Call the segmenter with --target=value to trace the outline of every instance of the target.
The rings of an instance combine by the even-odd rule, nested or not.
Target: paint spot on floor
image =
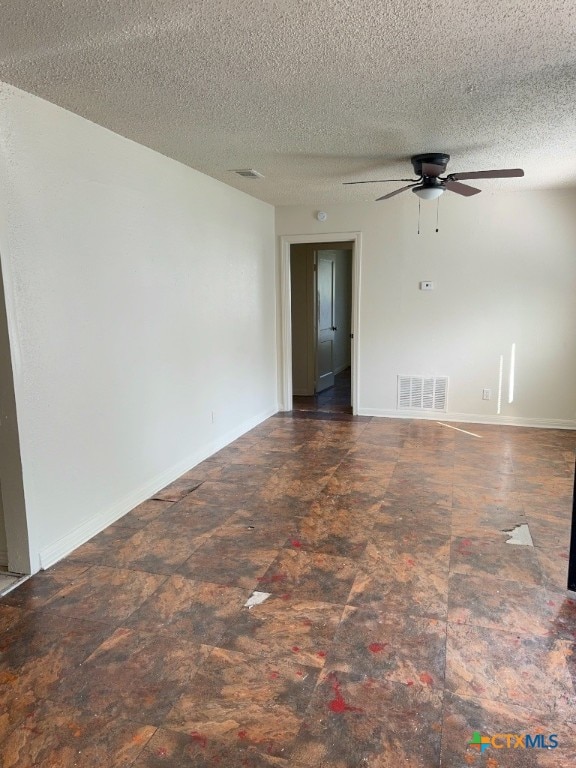
[[[383,643],[373,642],[375,643],[371,643],[368,647],[371,652],[375,653],[379,653],[383,651],[387,644],[388,643]]]
[[[257,579],[259,582],[264,583],[268,582],[275,583],[283,581],[287,579],[287,575],[282,573],[278,574],[275,574],[269,577],[262,576]]]
[[[329,702],[329,707],[332,712],[340,714],[347,711],[350,712],[356,712],[360,713],[364,711],[363,709],[351,706],[346,703],[340,689],[340,684],[336,678],[331,686],[335,697]]]
[[[432,677],[429,673],[425,672],[424,672],[420,674],[419,678],[421,682],[429,686],[432,686],[434,681]]]
[[[206,748],[207,744],[207,738],[203,735],[198,732],[194,731],[190,735],[192,740],[196,743],[203,748]]]
[[[295,539],[291,541],[292,546],[296,548],[301,548],[302,546],[302,545],[301,541]]]

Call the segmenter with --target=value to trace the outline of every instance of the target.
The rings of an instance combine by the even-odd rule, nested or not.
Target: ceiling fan
[[[411,161],[417,179],[393,179],[344,182],[344,184],[353,184],[395,182],[407,181],[411,183],[378,198],[377,201],[388,199],[410,188],[419,198],[428,200],[435,199],[448,190],[464,196],[472,196],[481,192],[481,190],[466,184],[462,184],[461,180],[473,179],[523,177],[525,172],[521,169],[507,169],[478,171],[449,174],[444,176],[451,155],[441,153],[426,153],[411,156]]]

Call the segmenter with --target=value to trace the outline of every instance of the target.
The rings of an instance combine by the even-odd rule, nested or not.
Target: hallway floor
[[[227,447],[118,521],[47,572],[38,574],[0,600],[0,752],[2,768],[127,768],[272,768],[475,768],[574,768],[576,752],[576,603],[565,590],[576,436],[573,432],[458,424],[472,435],[432,422],[328,416],[324,419],[278,414]],[[476,731],[485,736],[503,734],[557,734],[557,749],[487,748],[468,744]],[[505,531],[527,524],[535,546],[509,545]],[[259,605],[243,607],[254,591],[270,595]]]
[[[307,396],[293,396],[293,409],[298,412],[303,411],[321,413],[341,413],[352,414],[351,397],[351,369],[349,368],[335,375],[335,382],[333,386],[315,395]]]

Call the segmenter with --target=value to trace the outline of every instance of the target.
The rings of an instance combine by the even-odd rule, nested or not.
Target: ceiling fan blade
[[[520,177],[524,177],[524,171],[518,168],[516,169],[506,169],[469,172],[450,174],[448,178],[456,180],[472,179],[491,178],[499,178]]]
[[[415,182],[418,180],[410,179],[387,179],[383,180],[369,180],[359,181],[343,182],[344,185],[362,184],[369,183],[375,183],[398,182],[406,181],[411,182]]]
[[[386,195],[380,197],[375,200],[379,201],[387,199],[392,197],[408,189],[410,189],[414,186],[420,182],[415,182],[413,183],[408,185],[400,188]]]
[[[471,186],[455,181],[451,178],[449,178],[444,182],[444,186],[451,191],[464,196],[472,196],[481,192],[481,190]]]
[[[423,163],[421,169],[423,176],[432,177],[437,177],[441,175],[445,170],[445,166],[429,163]]]

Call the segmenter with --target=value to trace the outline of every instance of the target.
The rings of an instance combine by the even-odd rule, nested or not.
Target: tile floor
[[[156,495],[48,571],[31,578],[0,601],[0,752],[3,768],[120,768],[265,767],[316,768],[522,768],[526,766],[573,768],[576,764],[576,603],[565,590],[576,437],[574,432],[466,425],[477,437],[427,421],[382,420],[297,412],[273,417]],[[478,749],[467,744],[475,733],[557,734],[557,749]],[[508,545],[503,531],[523,523],[529,524],[535,547]],[[249,609],[242,606],[254,590],[271,594],[265,602]]]

